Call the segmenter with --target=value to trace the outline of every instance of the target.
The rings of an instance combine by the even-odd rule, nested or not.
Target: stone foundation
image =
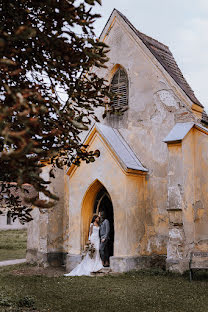
[[[118,257],[114,256],[110,257],[110,267],[112,272],[118,273],[127,272],[133,270],[138,270],[150,268],[159,268],[164,269],[166,268],[171,271],[179,271],[178,267],[182,265],[182,263],[168,262],[166,260],[166,255],[153,255],[151,256],[132,256]],[[46,254],[38,252],[35,250],[27,250],[27,254],[26,258],[28,263],[34,263],[45,266],[49,265],[52,266],[58,266],[65,265],[66,269],[66,273],[72,271],[82,260],[82,255],[76,255],[68,254],[61,252],[51,252]],[[187,264],[188,263],[183,263],[183,269]]]
[[[137,270],[151,268],[158,268],[165,269],[166,265],[166,255],[155,255],[151,256],[137,256],[115,257],[117,256],[110,257],[110,268],[112,272],[118,273],[127,272],[133,270]],[[67,254],[66,257],[66,272],[69,272],[73,270],[82,260],[82,256],[80,255],[75,255]]]
[[[66,257],[66,262],[65,264],[66,268],[66,272],[68,273],[72,271],[82,260],[82,256],[81,255],[77,255],[67,254]]]
[[[38,259],[37,252],[38,254],[38,250],[36,249],[27,249],[26,254],[26,261],[31,264],[37,263]]]
[[[110,265],[112,272],[122,273],[123,272],[127,272],[133,270],[138,270],[150,268],[158,268],[165,269],[166,261],[166,255],[153,255],[151,256],[134,256],[118,257],[114,256],[110,257]]]
[[[26,259],[28,263],[33,264],[37,264],[45,266],[49,266],[48,265],[56,267],[60,266],[65,265],[66,261],[66,255],[68,254],[61,252],[52,252],[46,253],[38,252],[38,250],[36,249],[28,249],[26,253]]]
[[[189,260],[177,260],[167,259],[166,262],[166,268],[168,271],[182,274],[186,271],[189,270]]]
[[[66,264],[66,259],[67,253],[61,252],[49,252],[47,255],[47,261],[49,265],[54,266],[61,266]]]

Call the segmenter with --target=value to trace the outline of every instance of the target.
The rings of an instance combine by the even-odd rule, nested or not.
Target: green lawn
[[[27,232],[27,230],[8,230],[4,231],[0,231],[0,261],[15,259],[25,258],[26,252]]]
[[[197,274],[197,278],[194,282],[190,283],[188,279],[188,275],[182,276],[155,271],[147,271],[133,272],[126,274],[115,275],[100,277],[49,277],[42,275],[30,275],[32,266],[23,265],[16,267],[8,267],[0,269],[0,311],[32,311],[32,307],[35,311],[66,312],[70,311],[83,312],[90,312],[94,311],[113,312],[135,311],[144,312],[208,312],[208,276]]]

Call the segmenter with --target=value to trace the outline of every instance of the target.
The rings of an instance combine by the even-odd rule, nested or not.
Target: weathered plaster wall
[[[47,260],[48,242],[48,211],[45,209],[34,208],[32,212],[33,221],[32,221],[28,224],[27,239],[27,252],[26,257],[28,262],[46,262]],[[45,166],[42,170],[42,174],[41,174],[43,179],[48,180],[49,176],[49,174],[50,166]],[[39,194],[41,199],[45,199],[43,195]]]
[[[183,205],[183,191],[182,193],[183,185],[183,167],[182,146],[181,142],[176,144],[168,144],[169,153],[168,174],[168,203],[167,207],[169,215],[169,235],[167,249],[167,266],[173,270],[175,269],[175,265],[178,265],[180,259],[184,259],[183,258],[182,250],[184,242],[183,217],[183,211],[182,213]]]
[[[51,181],[50,187],[50,191],[54,194],[59,197],[59,201],[57,201],[53,208],[50,211],[48,215],[48,252],[62,252],[63,250],[63,219],[64,197],[64,170],[63,170],[56,168],[54,174],[55,174],[55,178],[50,179]]]
[[[195,118],[191,111],[190,103],[178,90],[171,78],[164,74],[164,70],[157,64],[153,56],[144,46],[139,39],[128,30],[122,21],[116,18],[114,23],[105,41],[110,47],[108,69],[102,69],[99,73],[110,81],[112,76],[114,65],[119,64],[124,67],[128,75],[129,83],[129,109],[119,121],[119,117],[104,120],[103,122],[114,127],[117,127],[122,135],[134,151],[144,166],[149,169],[149,174],[147,182],[147,187],[146,204],[144,205],[143,224],[145,234],[140,243],[140,254],[147,255],[155,253],[160,254],[165,254],[168,234],[167,193],[167,176],[168,150],[166,144],[162,141],[175,124],[176,121],[195,120]]]
[[[208,244],[208,225],[207,227],[208,221],[208,136],[202,132],[194,128],[195,150],[195,199],[193,207],[193,211],[195,224],[195,228],[194,243],[195,249],[200,249],[198,250],[207,252]]]
[[[144,225],[146,203],[145,203],[147,191],[147,182],[145,181],[145,177],[127,176],[126,179],[126,190],[127,204],[124,208],[126,211],[126,220],[124,221],[124,225],[126,222],[127,230],[127,251],[126,255],[130,255],[132,256],[136,255],[140,255],[142,250],[142,246],[141,242],[145,235],[145,223]]]
[[[40,221],[40,213],[38,208],[34,208],[32,212],[31,212],[33,219],[28,225],[27,230],[27,250],[26,257],[28,262],[33,263],[37,261],[38,257],[39,248],[40,242],[39,240],[40,236],[40,227],[41,225],[39,221]]]
[[[194,139],[195,133],[195,129],[192,128],[186,136],[182,142],[183,164],[183,184],[181,190],[183,197],[183,203],[182,207],[183,211],[183,224],[185,237],[184,255],[184,261],[189,260],[189,251],[193,248],[194,234],[194,225],[193,210],[193,206],[195,202],[195,137]]]
[[[195,180],[194,169],[194,129],[192,129],[186,136],[182,142],[177,144],[168,144],[169,151],[168,182],[168,201],[169,223],[169,236],[167,252],[167,266],[170,270],[182,272],[188,269],[189,257],[189,251],[193,248],[194,232],[194,227],[193,212]]]
[[[42,263],[49,261],[52,264],[58,264],[57,262],[64,262],[64,255],[66,247],[66,242],[68,242],[68,218],[64,216],[68,213],[68,190],[65,171],[66,171],[66,167],[62,170],[57,168],[54,170],[55,178],[49,178],[49,172],[51,168],[51,165],[48,165],[43,168],[42,177],[46,180],[50,180],[52,184],[49,184],[48,188],[51,192],[59,197],[59,201],[56,202],[53,208],[47,209],[42,209],[34,208],[33,213],[33,221],[28,224],[28,233],[27,256],[27,260],[30,262],[36,261]],[[45,199],[44,195],[39,194],[41,199]]]
[[[186,136],[180,144],[168,144],[169,153],[168,180],[168,201],[169,223],[169,236],[167,254],[167,266],[170,270],[175,271],[183,272],[189,268],[190,252],[194,250],[207,251],[208,243],[208,232],[207,227],[208,215],[207,202],[208,196],[207,192],[208,182],[207,172],[208,166],[208,157],[207,153],[208,141],[208,136],[196,128],[192,128],[190,132]]]

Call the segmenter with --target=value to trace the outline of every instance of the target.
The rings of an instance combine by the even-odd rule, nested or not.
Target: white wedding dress
[[[99,248],[100,242],[99,231],[99,227],[93,225],[93,228],[91,236],[89,236],[89,240],[90,240],[93,245],[94,243],[95,251],[92,259],[87,252],[87,254],[86,255],[80,264],[76,267],[69,273],[68,274],[64,274],[64,276],[80,276],[85,275],[90,276],[92,272],[96,272],[102,269],[103,267],[102,262],[100,257]]]

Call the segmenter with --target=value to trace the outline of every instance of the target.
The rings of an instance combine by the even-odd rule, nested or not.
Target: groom
[[[105,213],[104,211],[101,211],[100,214],[101,223],[100,228],[100,248],[99,248],[101,260],[104,267],[109,267],[109,248],[108,244],[109,244],[110,224],[109,222],[106,218]]]

